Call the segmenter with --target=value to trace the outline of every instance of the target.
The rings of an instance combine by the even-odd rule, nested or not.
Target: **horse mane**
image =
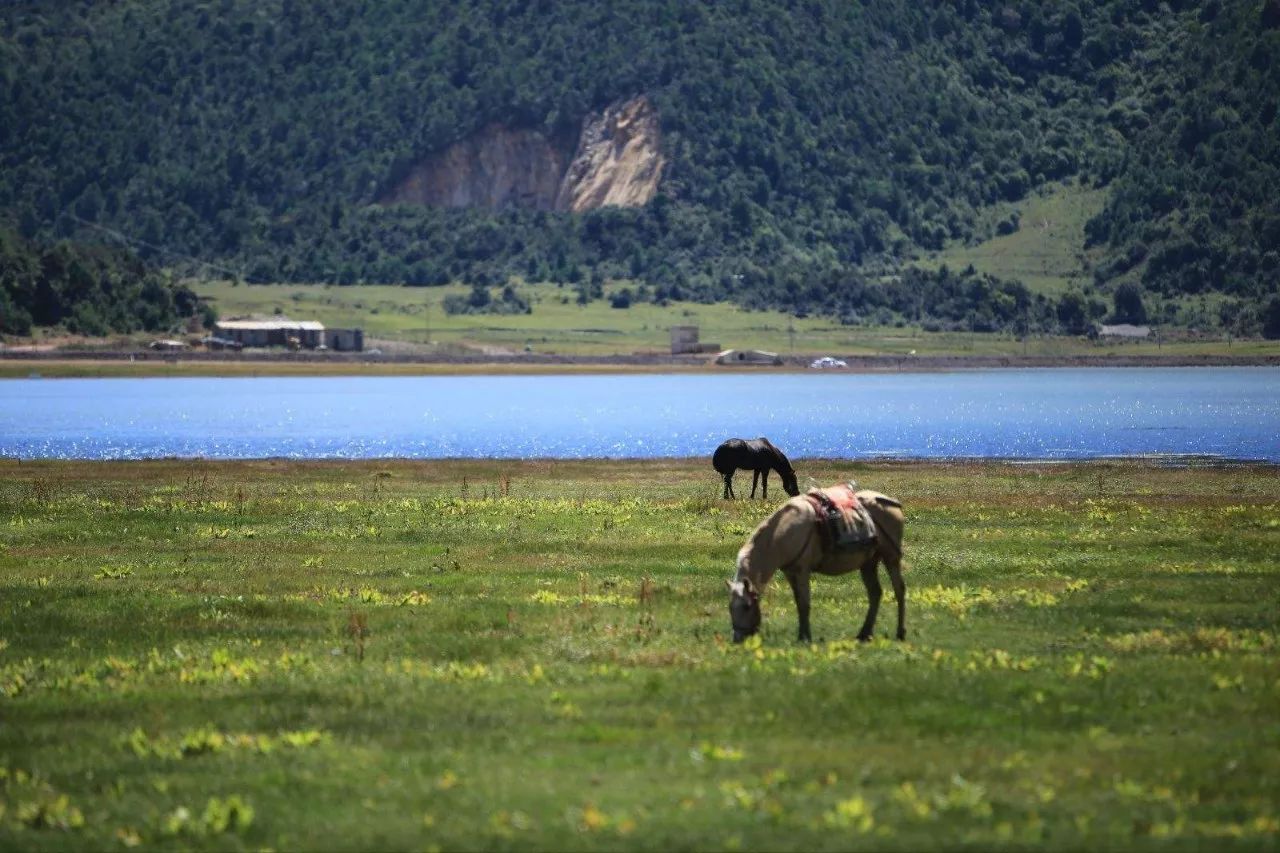
[[[794,469],[789,460],[783,452],[769,441],[768,437],[760,437],[758,440],[774,459],[775,463],[777,463],[776,468],[779,472],[790,472],[794,473]]]
[[[744,566],[744,558],[749,565],[751,558],[757,549],[773,545],[777,529],[784,517],[790,512],[799,512],[812,511],[807,502],[803,504],[795,504],[793,499],[782,505],[755,528],[739,551],[736,563],[736,579],[741,580],[747,576],[763,590],[773,575],[773,570],[763,577],[758,573],[752,578],[752,572]],[[783,565],[789,565],[799,554],[781,558],[776,554],[766,555],[775,570]]]

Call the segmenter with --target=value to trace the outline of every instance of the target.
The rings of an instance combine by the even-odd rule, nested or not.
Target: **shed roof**
[[[1151,331],[1150,327],[1145,325],[1123,324],[1117,324],[1113,325],[1101,325],[1099,334],[1103,335],[1127,337],[1146,337],[1150,335]]]
[[[296,321],[285,318],[270,320],[220,320],[214,325],[218,328],[231,330],[260,331],[282,330],[287,331],[323,331],[325,327],[317,321]]]

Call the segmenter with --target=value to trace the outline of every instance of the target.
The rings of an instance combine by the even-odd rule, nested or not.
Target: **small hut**
[[[344,352],[358,352],[363,351],[363,331],[358,328],[343,329],[327,328],[324,332],[324,345],[328,350]]]
[[[720,350],[719,344],[700,342],[699,337],[700,331],[697,325],[678,325],[670,327],[671,343],[671,355],[708,353]]]

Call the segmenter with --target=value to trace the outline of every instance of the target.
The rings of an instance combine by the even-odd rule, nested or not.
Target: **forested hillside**
[[[0,14],[0,214],[29,239],[104,239],[116,231],[156,263],[191,267],[196,259],[237,271],[249,281],[469,282],[641,280],[656,294],[827,312],[855,321],[887,306],[900,318],[979,325],[1010,312],[895,296],[905,282],[962,280],[981,299],[994,290],[1032,298],[1017,286],[963,273],[919,274],[908,270],[915,254],[1018,225],[981,214],[1050,183],[1069,179],[1112,188],[1109,203],[1087,232],[1101,252],[1094,291],[1020,312],[1022,321],[1057,329],[1057,317],[1111,302],[1123,282],[1168,296],[1211,290],[1230,294],[1232,323],[1255,324],[1279,274],[1280,198],[1280,0],[1210,0],[1204,3],[1107,0],[1062,4],[827,0],[690,3],[679,0],[480,0],[440,4],[418,0],[122,0],[108,2],[8,3]],[[463,210],[374,203],[419,161],[488,126],[572,133],[590,111],[645,93],[659,113],[667,164],[657,196],[644,207],[566,214],[527,210]]]
[[[197,315],[210,324],[213,319],[190,289],[147,267],[134,253],[120,247],[62,244],[43,249],[0,227],[0,334],[29,335],[34,326],[59,326],[78,334],[100,337],[111,332],[168,331],[182,327],[190,317]]]

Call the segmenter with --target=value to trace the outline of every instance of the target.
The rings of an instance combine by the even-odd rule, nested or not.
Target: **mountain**
[[[1108,202],[1087,228],[1094,280],[1064,310],[1108,304],[1124,284],[1165,306],[1162,321],[1180,322],[1187,297],[1212,292],[1225,320],[1244,332],[1276,293],[1280,242],[1280,0],[1012,2],[877,0],[752,0],[707,4],[665,0],[478,0],[464,3],[417,0],[64,0],[8,3],[0,14],[0,215],[30,240],[125,238],[144,258],[179,269],[215,269],[252,280],[503,284],[509,277],[580,284],[611,277],[646,281],[654,294],[837,314],[852,322],[886,306],[899,317],[982,327],[975,300],[1006,292],[1035,310],[987,310],[1047,329],[1063,327],[1061,300],[965,271],[907,272],[920,253],[985,239],[1018,223],[989,216],[1063,180],[1108,188]],[[886,292],[910,282],[944,289],[957,279],[977,295],[960,305]]]

